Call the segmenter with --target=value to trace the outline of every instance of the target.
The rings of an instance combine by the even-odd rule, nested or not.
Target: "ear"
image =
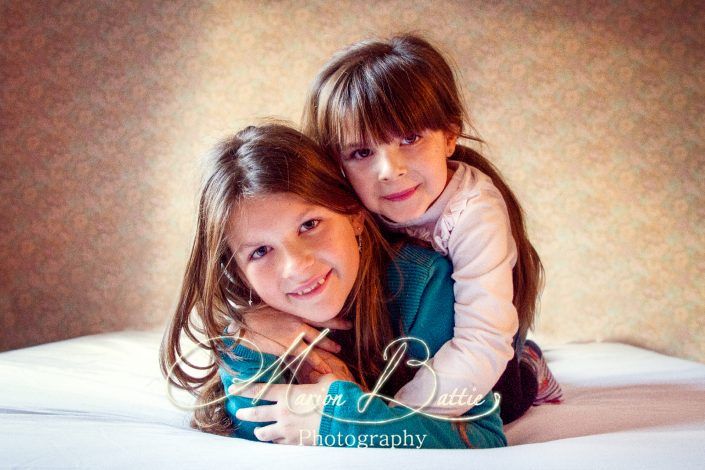
[[[444,132],[445,136],[446,150],[446,158],[450,158],[455,151],[456,146],[460,131],[456,125],[452,125],[450,129]]]
[[[355,214],[350,216],[349,216],[351,224],[353,228],[355,235],[358,236],[362,234],[364,226],[364,216],[363,212],[359,212]]]

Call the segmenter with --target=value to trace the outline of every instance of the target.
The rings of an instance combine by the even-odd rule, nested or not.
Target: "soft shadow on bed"
[[[681,425],[700,424],[705,413],[705,391],[702,387],[686,384],[650,384],[646,386],[592,387],[564,387],[564,402],[558,405],[547,404],[530,409],[524,418],[505,427],[510,443],[514,445],[593,435],[637,430],[646,428],[671,427]]]

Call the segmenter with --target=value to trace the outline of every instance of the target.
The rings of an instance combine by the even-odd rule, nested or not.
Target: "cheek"
[[[326,241],[326,250],[334,258],[342,277],[350,282],[350,278],[354,279],[357,274],[359,266],[359,254],[357,240],[351,226],[344,229],[340,229],[330,238]]]
[[[361,198],[368,198],[373,196],[373,186],[370,181],[373,181],[372,177],[365,172],[358,169],[354,170],[345,167],[345,172],[348,180],[357,194]]]
[[[447,161],[442,152],[438,152],[442,149],[434,149],[435,151],[428,152],[423,159],[419,159],[419,163],[423,163],[421,165],[417,166],[418,170],[424,174],[426,180],[435,188],[439,186],[444,189],[447,177]]]
[[[355,250],[352,252],[350,262],[350,272],[351,280],[353,283],[355,279],[359,270],[360,260],[359,252],[357,246],[355,246]]]
[[[274,269],[261,262],[259,263],[251,263],[244,272],[246,278],[259,297],[266,303],[272,302],[272,297],[273,287],[277,285],[275,273]]]
[[[354,282],[358,272],[360,263],[360,255],[357,238],[353,235],[347,248],[346,257],[347,258],[348,274],[350,278],[350,282]]]

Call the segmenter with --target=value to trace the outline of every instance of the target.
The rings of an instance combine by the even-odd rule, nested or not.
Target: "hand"
[[[350,381],[355,383],[356,380],[344,362],[332,353],[321,349],[317,349],[317,353],[329,370],[336,380]],[[314,369],[310,363],[304,361],[298,368],[296,372],[296,381],[300,384],[307,384],[316,383],[320,380],[322,376],[326,375]]]
[[[239,409],[236,413],[236,419],[253,422],[275,422],[267,426],[256,428],[254,432],[257,439],[265,442],[270,441],[280,444],[315,445],[315,437],[319,432],[322,412],[330,385],[337,379],[332,373],[319,378],[317,383],[300,385],[290,384],[270,384],[264,383],[254,384],[241,391],[235,390],[239,396],[251,398],[257,397],[261,399],[277,402],[272,405],[263,405]]]
[[[351,323],[340,319],[333,319],[326,322],[306,324],[298,317],[269,307],[265,307],[249,313],[244,316],[245,328],[240,329],[240,336],[255,344],[261,352],[280,356],[302,335],[302,339],[290,354],[297,356],[302,353],[319,335],[320,331],[313,327],[335,329],[348,329],[352,327]],[[308,354],[306,360],[313,368],[321,374],[331,373],[332,370],[321,357],[321,352],[325,350],[336,353],[340,351],[340,346],[329,338],[322,338]]]
[[[356,380],[344,362],[335,355],[325,350],[319,350],[319,355],[326,364],[331,370],[330,376],[331,374],[335,380],[339,380],[348,381],[356,383]],[[313,383],[317,382],[326,374],[322,374],[316,370],[312,370],[309,375],[309,382]]]

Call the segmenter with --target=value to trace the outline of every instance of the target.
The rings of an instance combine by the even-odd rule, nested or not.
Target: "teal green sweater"
[[[406,407],[391,407],[380,398],[373,398],[365,412],[358,412],[358,401],[364,393],[357,384],[345,381],[336,381],[330,386],[320,425],[318,443],[332,446],[443,448],[467,448],[456,429],[450,422],[418,414],[412,414]],[[452,267],[449,261],[434,251],[406,244],[387,271],[388,292],[397,293],[388,305],[394,326],[400,318],[406,335],[418,338],[427,343],[431,358],[441,346],[453,336],[454,299],[453,294]],[[218,370],[226,391],[233,382],[233,373],[242,381],[275,363],[277,358],[269,354],[258,354],[240,344],[233,348],[234,358],[226,354],[221,355],[226,365]],[[486,416],[462,424],[473,448],[485,448],[507,446],[498,407]],[[252,399],[236,396],[227,396],[225,405],[228,415],[237,427],[232,436],[255,440],[254,428],[271,424],[240,421],[234,415],[239,408],[252,406]],[[466,415],[476,416],[488,412],[495,404],[493,396],[489,393],[482,403],[472,408]],[[415,359],[426,358],[420,342],[408,342],[408,357]],[[367,422],[371,424],[349,423],[350,420]],[[258,405],[271,404],[265,400],[259,400]],[[272,374],[266,374],[261,381],[269,379]],[[226,341],[226,346],[231,347],[233,341]],[[337,402],[334,397],[343,398]]]

